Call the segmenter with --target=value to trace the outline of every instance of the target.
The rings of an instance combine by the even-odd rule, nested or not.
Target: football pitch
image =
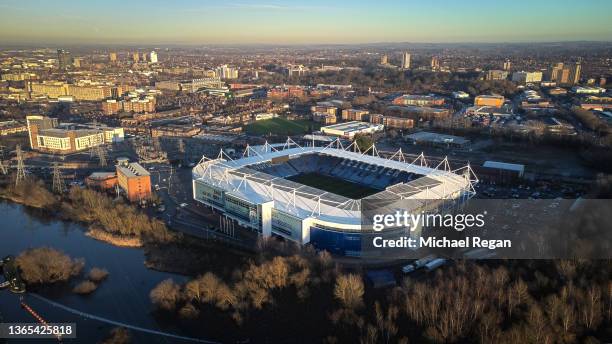
[[[301,135],[309,133],[313,130],[318,130],[320,126],[315,122],[303,120],[289,120],[282,118],[272,118],[272,119],[257,121],[246,126],[245,130],[248,134],[255,135],[283,135],[287,136],[296,135]]]
[[[305,173],[289,177],[287,179],[295,182],[316,188],[352,199],[359,199],[379,192],[380,190],[372,188],[352,182],[346,180],[325,175],[317,173]]]

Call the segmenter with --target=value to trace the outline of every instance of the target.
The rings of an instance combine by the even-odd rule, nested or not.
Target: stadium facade
[[[388,201],[410,199],[419,205],[429,200],[438,200],[442,203],[459,203],[475,195],[473,185],[477,180],[469,165],[452,171],[446,158],[433,168],[429,166],[423,154],[410,162],[400,150],[393,154],[382,154],[373,146],[361,153],[355,143],[345,148],[339,139],[323,147],[309,146],[303,147],[288,139],[283,146],[267,144],[256,148],[247,147],[242,158],[234,160],[222,151],[216,159],[203,158],[193,169],[193,196],[195,200],[213,208],[243,226],[251,228],[265,236],[277,235],[301,244],[311,244],[318,249],[324,249],[336,254],[352,256],[360,256],[362,236],[372,231],[362,224],[362,207],[369,201],[383,200]],[[353,199],[293,181],[288,178],[306,174],[350,182],[357,187],[361,185],[376,191],[360,199]]]

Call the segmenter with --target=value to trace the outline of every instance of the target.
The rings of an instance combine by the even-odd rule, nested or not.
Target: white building
[[[458,99],[464,99],[469,98],[469,94],[465,92],[461,91],[457,91],[452,93],[453,97],[453,98]]]
[[[275,113],[259,113],[255,115],[255,121],[265,120],[275,118],[279,116]]]
[[[224,79],[234,79],[238,78],[238,69],[231,67],[227,65],[220,65],[222,66],[217,67],[215,71],[216,74],[219,78]]]
[[[325,126],[321,128],[321,132],[330,135],[351,139],[358,134],[370,134],[384,130],[384,124],[377,124],[355,121],[350,122],[342,123]]]
[[[606,89],[605,88],[597,87],[590,87],[576,86],[572,88],[572,91],[577,94],[598,94],[605,93]]]
[[[405,69],[409,69],[410,68],[411,60],[411,56],[408,52],[404,52],[402,56],[401,67],[401,68]]]
[[[150,54],[150,62],[153,63],[157,63],[158,61],[158,57],[156,52],[155,51],[151,51]]]

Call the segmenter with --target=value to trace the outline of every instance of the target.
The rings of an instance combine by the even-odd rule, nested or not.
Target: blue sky
[[[287,1],[244,0],[234,1],[184,0],[129,0],[81,1],[59,0],[50,1],[12,0],[0,0],[0,43],[178,43],[195,44],[218,43],[276,43],[280,44],[402,42],[520,42],[594,40],[612,41],[612,0],[588,0],[578,1],[560,0],[506,1],[488,0],[392,1],[388,0],[368,1],[329,0]]]

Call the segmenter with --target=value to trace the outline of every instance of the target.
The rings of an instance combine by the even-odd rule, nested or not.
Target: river
[[[84,258],[86,262],[84,273],[94,266],[109,270],[110,275],[91,295],[83,296],[72,293],[69,287],[46,288],[39,291],[41,295],[58,303],[83,312],[135,326],[183,335],[188,335],[170,325],[164,323],[153,316],[153,306],[149,298],[149,291],[162,280],[172,278],[178,282],[184,281],[185,277],[178,275],[151,270],[144,266],[144,253],[142,249],[117,247],[89,238],[84,234],[85,228],[78,224],[50,219],[22,206],[2,201],[0,205],[0,257],[18,254],[25,249],[43,246],[53,247],[62,251],[74,258]],[[105,337],[114,326],[75,315],[33,297],[25,295],[25,301],[49,323],[77,323],[77,339],[68,341],[74,343],[96,343]],[[0,312],[4,322],[35,322],[34,318],[20,307],[19,296],[0,289]],[[130,331],[134,343],[179,343],[188,342],[172,338]],[[57,343],[57,340],[36,340],[36,343]],[[24,341],[15,340],[8,343],[23,343]]]

